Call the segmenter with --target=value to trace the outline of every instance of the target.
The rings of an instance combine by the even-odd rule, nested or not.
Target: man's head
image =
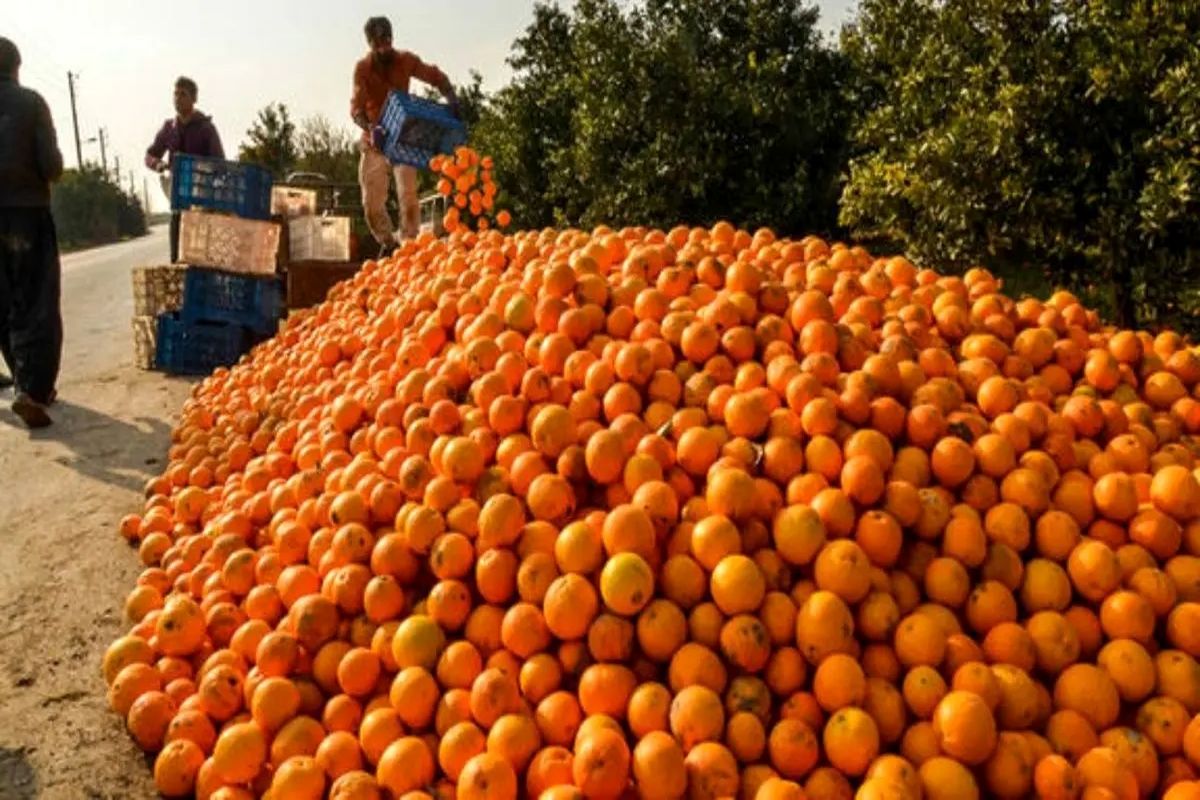
[[[176,81],[174,87],[174,106],[178,115],[185,117],[191,114],[195,107],[198,94],[197,83],[188,77],[179,77]]]
[[[393,36],[391,23],[386,17],[379,16],[369,18],[364,26],[364,31],[368,45],[376,58],[385,59],[391,56]]]
[[[15,44],[10,40],[0,36],[0,78],[11,78],[15,80],[18,76],[21,60],[19,51]]]

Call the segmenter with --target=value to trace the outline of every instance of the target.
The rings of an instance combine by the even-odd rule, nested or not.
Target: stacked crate
[[[186,266],[173,264],[137,267],[132,270],[132,278],[134,305],[134,315],[131,320],[134,348],[134,363],[138,368],[148,370],[154,368],[156,363],[157,321],[160,314],[178,312],[182,306]]]
[[[281,226],[269,220],[273,181],[267,171],[254,165],[182,155],[172,160],[172,208],[181,212],[179,258],[186,265],[180,309],[158,314],[156,365],[165,371],[177,374],[203,374],[235,362],[256,342],[274,333],[282,314],[282,288],[277,272]]]
[[[317,193],[311,189],[289,186],[275,186],[272,192],[272,215],[287,224],[287,308],[292,309],[306,308],[321,302],[334,284],[354,274],[361,266],[361,262],[353,259],[351,246],[352,220],[348,217],[318,213]]]

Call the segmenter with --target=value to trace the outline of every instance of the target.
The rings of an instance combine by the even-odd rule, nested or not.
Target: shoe
[[[14,381],[12,377],[6,374],[0,373],[0,389],[6,389],[11,387],[14,385]]]
[[[52,424],[52,420],[48,414],[45,405],[38,403],[24,393],[20,393],[14,401],[12,407],[13,412],[22,419],[28,428],[35,429],[45,428]]]

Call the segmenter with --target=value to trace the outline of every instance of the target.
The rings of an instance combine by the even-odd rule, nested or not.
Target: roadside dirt
[[[135,369],[127,361],[114,369],[84,369],[72,377],[70,357],[60,400],[52,410],[57,424],[41,433],[24,431],[9,409],[11,392],[0,393],[0,694],[0,800],[155,797],[148,761],[124,732],[123,722],[108,710],[99,664],[107,645],[127,627],[121,604],[141,569],[136,553],[116,533],[122,515],[139,509],[144,481],[158,471],[170,442],[170,420],[190,391],[190,383]],[[128,353],[127,335],[117,342]]]

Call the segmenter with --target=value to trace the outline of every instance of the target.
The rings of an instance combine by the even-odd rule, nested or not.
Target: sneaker
[[[47,412],[46,406],[35,401],[22,391],[13,402],[12,409],[15,414],[20,417],[27,427],[31,429],[45,428],[53,423]]]

